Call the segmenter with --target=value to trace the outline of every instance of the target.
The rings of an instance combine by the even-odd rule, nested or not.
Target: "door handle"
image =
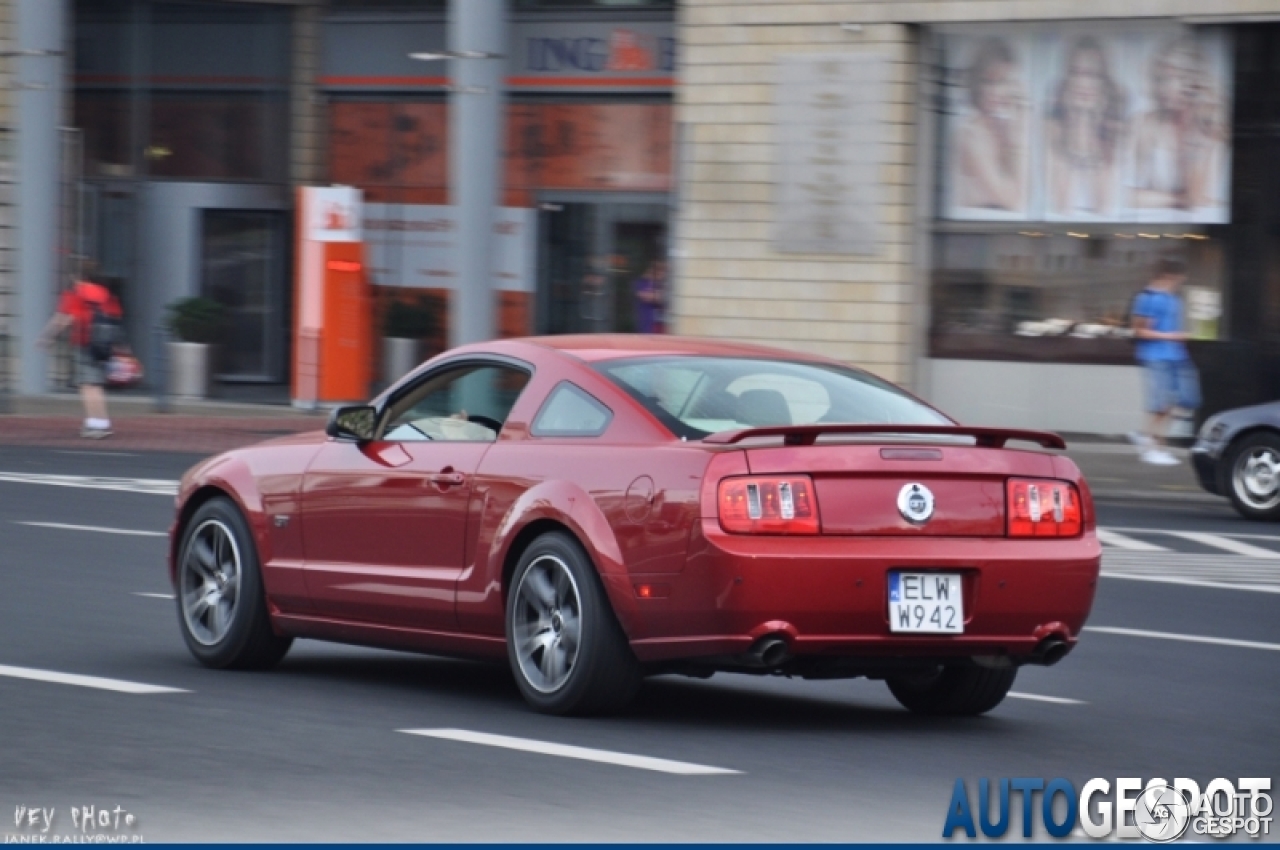
[[[465,481],[465,477],[462,473],[454,472],[442,472],[435,474],[428,475],[427,480],[432,484],[443,486],[454,486],[463,484]]]

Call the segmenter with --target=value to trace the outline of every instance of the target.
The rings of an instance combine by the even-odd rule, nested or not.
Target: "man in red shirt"
[[[50,321],[40,339],[41,347],[49,347],[57,336],[69,328],[74,349],[76,377],[86,416],[81,433],[83,437],[101,439],[112,434],[104,393],[106,361],[94,357],[90,349],[90,332],[95,309],[117,320],[121,317],[120,304],[105,285],[91,281],[78,281],[74,286],[61,294],[56,314]]]

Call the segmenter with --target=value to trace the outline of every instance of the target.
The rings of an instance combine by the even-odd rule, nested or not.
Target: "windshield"
[[[766,426],[816,424],[901,424],[949,425],[950,420],[885,381],[857,371],[829,365],[765,359],[684,356],[629,359],[601,363],[596,368],[643,404],[677,436],[698,440],[714,432]]]

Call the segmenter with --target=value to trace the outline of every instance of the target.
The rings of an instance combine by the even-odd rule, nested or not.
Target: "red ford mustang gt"
[[[1091,498],[1077,467],[1063,455],[1005,448],[1009,440],[1062,449],[1061,438],[1047,433],[961,426],[891,384],[831,360],[751,346],[661,337],[581,336],[492,342],[448,351],[423,365],[367,405],[338,408],[324,431],[275,440],[207,459],[183,476],[171,538],[170,567],[184,640],[199,661],[211,667],[264,668],[276,664],[299,637],[472,657],[507,658],[523,696],[539,711],[576,714],[615,710],[632,698],[646,674],[675,673],[706,677],[716,671],[883,679],[903,706],[924,713],[975,714],[993,709],[1009,691],[1020,664],[1054,664],[1074,646],[1092,604],[1101,559]]]

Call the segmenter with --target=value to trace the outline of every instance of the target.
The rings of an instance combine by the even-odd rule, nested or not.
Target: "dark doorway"
[[[547,200],[540,205],[537,309],[535,323],[538,334],[613,332],[629,333],[639,330],[635,285],[654,260],[665,260],[667,252],[667,206],[660,202],[638,202],[622,199],[574,200]]]
[[[227,309],[227,325],[218,363],[218,380],[272,383],[282,381],[288,328],[285,250],[286,217],[284,213],[218,210],[204,210],[201,249],[201,293],[220,303]]]

